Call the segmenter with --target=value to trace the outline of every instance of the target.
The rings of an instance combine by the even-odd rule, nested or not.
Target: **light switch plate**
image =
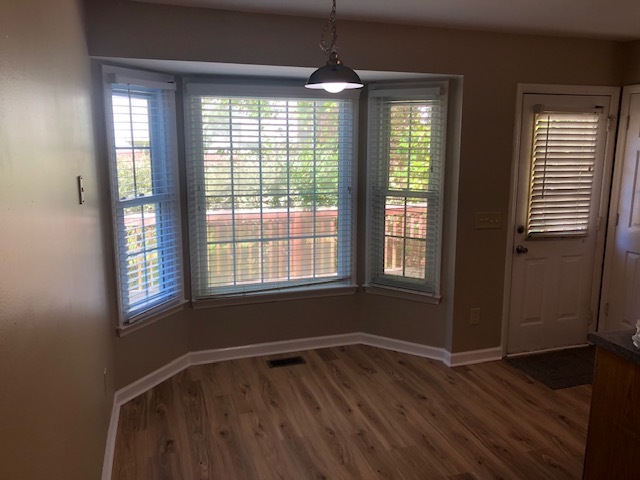
[[[78,196],[79,204],[82,205],[85,203],[84,194],[85,193],[83,176],[79,175],[81,176],[77,176]]]
[[[476,212],[476,222],[475,229],[497,229],[502,228],[502,216],[501,212]]]

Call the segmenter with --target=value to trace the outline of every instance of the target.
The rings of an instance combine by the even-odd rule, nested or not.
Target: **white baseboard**
[[[114,397],[109,425],[107,435],[103,468],[101,480],[111,480],[112,476],[113,462],[118,424],[119,422],[120,405],[116,402]]]
[[[111,480],[115,450],[115,446],[121,406],[136,397],[175,375],[190,366],[189,359],[190,354],[185,354],[166,365],[138,380],[116,391],[114,395],[114,399],[110,421],[108,429],[104,460],[101,480]]]
[[[447,366],[451,367],[481,363],[498,360],[502,360],[502,348],[500,347],[486,349],[466,352],[454,353],[446,352],[444,362]]]
[[[554,352],[559,351],[579,348],[583,348],[589,346],[589,343],[580,344],[567,346],[555,347],[546,349],[526,351],[524,352],[510,353],[506,353],[506,357],[514,358],[531,355]]]
[[[346,334],[297,339],[235,347],[189,352],[146,376],[118,390],[115,394],[107,438],[102,476],[102,480],[111,480],[120,407],[124,404],[192,365],[198,365],[251,357],[277,354],[348,345],[362,344],[441,361],[448,366],[465,365],[500,359],[503,353],[500,347],[490,349],[450,354],[446,349],[360,332]]]
[[[447,351],[442,348],[429,346],[381,336],[365,333],[360,333],[360,343],[362,344],[413,355],[445,362]]]
[[[361,334],[357,333],[344,334],[300,339],[288,340],[243,346],[199,351],[190,353],[190,365],[197,365],[260,356],[286,353],[339,346],[359,344]]]
[[[115,403],[122,405],[154,387],[185,369],[191,365],[190,360],[191,353],[187,353],[140,379],[118,390],[115,394]]]

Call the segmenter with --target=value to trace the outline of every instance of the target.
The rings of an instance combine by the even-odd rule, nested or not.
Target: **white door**
[[[507,354],[550,349],[586,343],[586,337],[598,305],[601,260],[595,258],[598,253],[602,259],[602,248],[598,245],[605,237],[599,233],[599,217],[607,210],[600,205],[603,197],[603,174],[607,170],[607,143],[611,96],[525,94],[523,98],[519,156],[516,219],[514,230],[507,346]],[[608,184],[604,190],[608,196]]]
[[[640,317],[640,87],[626,87],[623,102],[623,121],[619,138],[619,151],[616,169],[616,181],[619,185],[619,195],[616,203],[612,204],[612,220],[614,230],[608,241],[606,264],[605,294],[603,298],[603,312],[604,324],[599,330],[619,330],[633,328]]]

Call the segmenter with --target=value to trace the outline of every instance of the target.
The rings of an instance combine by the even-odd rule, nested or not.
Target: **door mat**
[[[523,372],[532,378],[544,384],[551,389],[556,390],[592,383],[595,359],[595,346],[582,347],[505,359],[507,363]]]

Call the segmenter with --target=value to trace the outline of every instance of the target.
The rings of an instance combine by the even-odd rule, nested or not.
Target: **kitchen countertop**
[[[619,356],[627,359],[639,365],[640,365],[640,349],[634,346],[631,338],[634,334],[636,330],[632,329],[631,330],[611,332],[593,333],[588,334],[588,339],[592,344],[605,349]]]

